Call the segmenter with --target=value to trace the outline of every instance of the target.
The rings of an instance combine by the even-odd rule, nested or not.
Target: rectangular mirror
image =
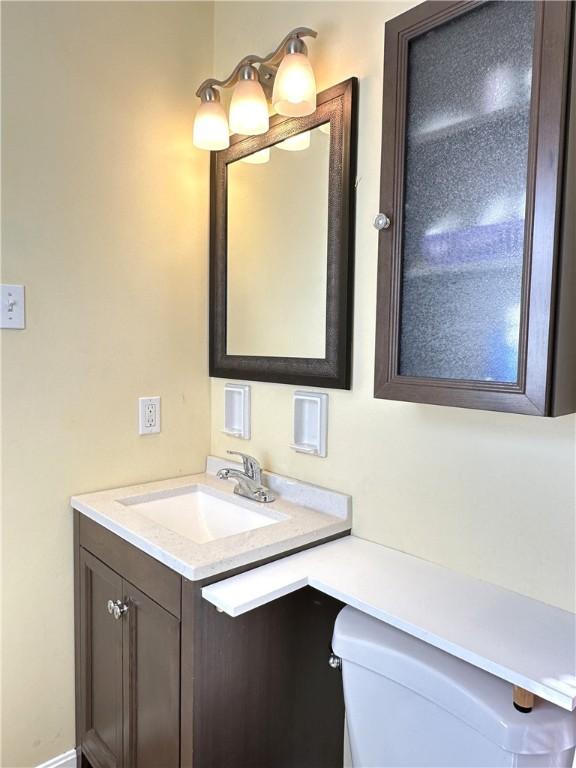
[[[315,114],[299,118],[271,117],[268,133],[252,137],[232,136],[230,148],[212,154],[211,181],[211,235],[210,376],[340,388],[349,388],[352,311],[353,227],[356,137],[356,79],[350,79],[319,94]]]
[[[227,229],[227,280],[226,353],[235,356],[324,358],[326,354],[326,299],[330,123],[295,135],[275,145],[228,164]],[[257,275],[258,300],[254,301],[254,275]],[[256,226],[246,226],[252,221],[258,222]]]

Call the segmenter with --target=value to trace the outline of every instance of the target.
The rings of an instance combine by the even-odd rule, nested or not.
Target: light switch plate
[[[1,313],[0,328],[7,329],[25,329],[25,293],[23,285],[2,284],[1,289],[1,293],[0,297],[1,305]]]
[[[139,398],[139,435],[158,433],[161,431],[160,410],[160,396],[146,397]]]

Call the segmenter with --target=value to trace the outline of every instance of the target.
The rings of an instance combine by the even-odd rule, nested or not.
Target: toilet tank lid
[[[538,699],[532,713],[519,713],[512,704],[512,685],[443,651],[364,613],[347,606],[339,613],[335,625],[333,639],[333,651],[344,661],[369,669],[411,690],[416,694],[424,697],[463,721],[503,749],[518,754],[545,754],[563,751],[576,745],[576,712],[568,712],[548,702]],[[382,718],[393,702],[382,702]],[[346,698],[346,705],[349,709],[355,703]],[[348,669],[345,674],[353,674],[353,669]]]

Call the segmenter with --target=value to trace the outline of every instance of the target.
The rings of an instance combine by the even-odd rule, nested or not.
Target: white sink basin
[[[286,515],[271,510],[267,512],[249,508],[242,503],[235,503],[219,496],[208,488],[195,485],[165,491],[161,491],[144,495],[118,499],[119,502],[158,524],[200,544],[228,537],[240,533],[271,525],[286,519]],[[258,502],[247,502],[250,506]]]

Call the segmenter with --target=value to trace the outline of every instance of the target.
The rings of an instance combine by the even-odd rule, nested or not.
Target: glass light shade
[[[267,163],[270,159],[270,148],[265,148],[261,150],[241,158],[241,162],[248,164],[262,164]]]
[[[305,53],[287,53],[282,61],[275,78],[272,101],[274,108],[278,114],[291,117],[299,117],[311,114],[316,110],[316,84],[313,69]]]
[[[225,112],[221,104],[217,101],[211,101],[209,102],[202,102],[196,113],[193,128],[193,142],[196,148],[215,151],[228,148],[230,143],[228,124]]]
[[[239,80],[234,88],[229,111],[229,123],[231,132],[243,135],[256,135],[265,133],[269,128],[269,118],[267,101],[261,85],[257,80]]]
[[[276,148],[289,151],[300,151],[309,148],[311,140],[311,131],[305,131],[276,144]]]

